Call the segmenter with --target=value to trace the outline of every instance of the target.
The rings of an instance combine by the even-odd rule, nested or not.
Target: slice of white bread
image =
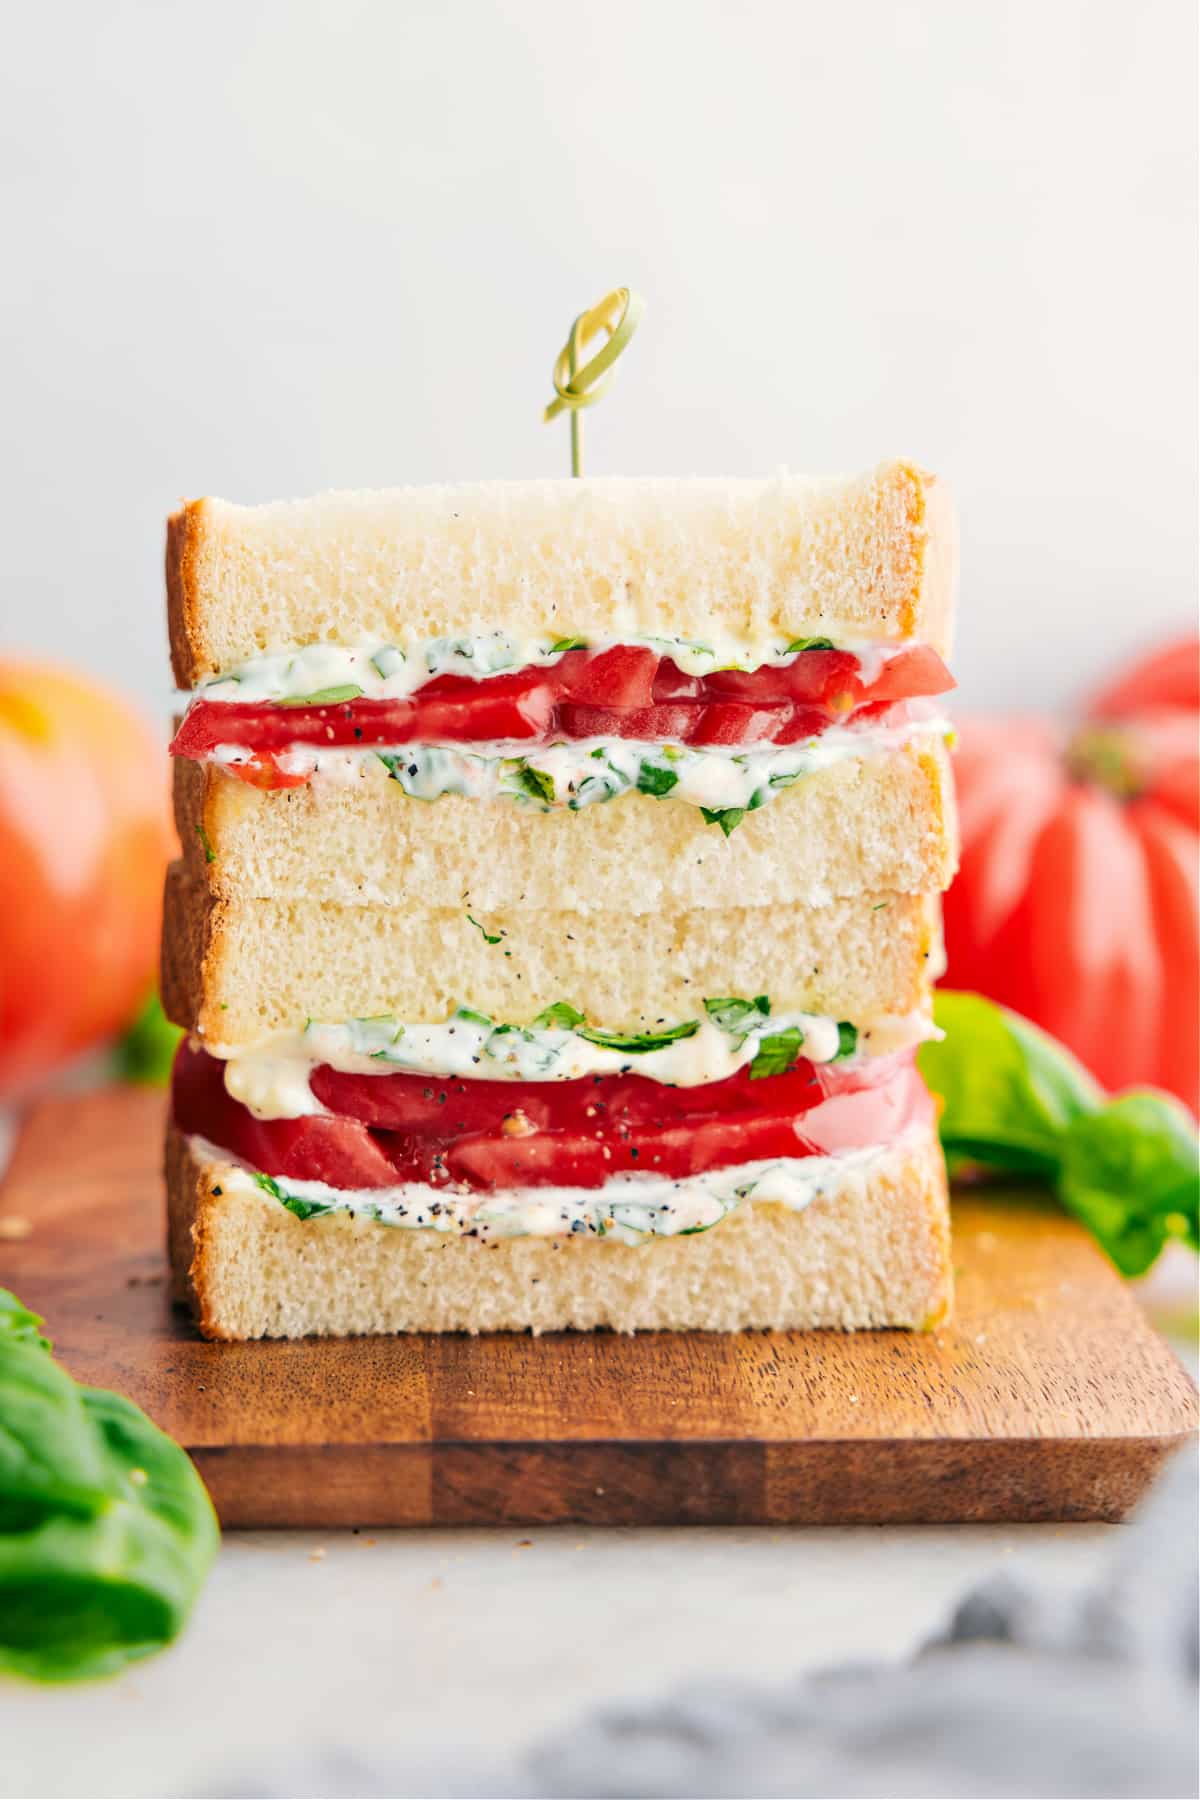
[[[955,517],[946,486],[908,462],[894,461],[856,478],[554,480],[334,493],[249,508],[209,498],[184,504],[169,520],[166,553],[169,629],[175,678],[182,689],[264,652],[312,643],[411,642],[498,629],[529,635],[619,637],[623,632],[668,633],[703,639],[705,633],[924,642],[948,652],[957,558]]]
[[[593,1238],[517,1238],[490,1245],[424,1230],[395,1228],[341,1214],[300,1221],[269,1195],[230,1180],[230,1165],[206,1160],[172,1126],[167,1145],[169,1245],[176,1297],[191,1303],[204,1336],[221,1339],[436,1331],[557,1330],[705,1330],[903,1327],[931,1329],[947,1315],[953,1290],[944,1164],[933,1132],[911,1134],[865,1176],[853,1175],[831,1185],[802,1212],[750,1202],[706,1233],[660,1238],[632,1247]]]
[[[170,1019],[219,1046],[246,1047],[275,1032],[301,1030],[308,1019],[332,1022],[387,1013],[409,1022],[437,1022],[462,1003],[506,1023],[526,1024],[555,1001],[567,1000],[604,1028],[630,1031],[698,1016],[704,997],[769,994],[776,1011],[809,1011],[864,1024],[880,1014],[903,1014],[928,1005],[928,982],[941,971],[940,905],[937,895],[879,895],[834,902],[825,907],[709,908],[680,913],[584,913],[556,910],[346,906],[309,900],[226,900],[214,896],[176,863],[168,874],[162,962],[163,1004]]]
[[[185,861],[194,875],[224,897],[314,898],[360,905],[551,909],[653,913],[662,909],[821,906],[836,898],[943,890],[954,874],[957,846],[952,780],[945,749],[936,742],[841,762],[802,779],[747,816],[728,839],[692,805],[633,792],[583,809],[548,813],[450,795],[430,803],[409,798],[375,758],[365,758],[362,778],[349,787],[322,783],[269,793],[252,787],[214,766],[176,760],[175,812]]]

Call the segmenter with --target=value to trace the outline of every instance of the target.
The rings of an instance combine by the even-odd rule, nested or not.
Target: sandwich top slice
[[[327,494],[307,500],[245,508],[209,498],[187,504],[169,520],[166,565],[169,627],[175,680],[184,690],[283,652],[324,645],[404,651],[430,642],[491,640],[498,629],[533,650],[580,637],[589,644],[680,640],[754,667],[799,638],[827,637],[837,646],[926,645],[940,656],[948,653],[957,555],[954,515],[945,486],[911,464],[893,461],[862,477],[817,481],[784,475],[766,480],[564,480]]]
[[[938,697],[953,683],[942,659],[950,627],[956,541],[948,497],[935,479],[899,462],[852,481],[541,483],[344,495],[253,509],[199,501],[172,519],[168,539],[169,610],[176,676],[190,691],[176,739],[178,820],[186,852],[220,892],[402,904],[416,861],[454,889],[486,861],[500,905],[566,882],[578,906],[727,904],[740,889],[776,904],[785,871],[794,897],[813,902],[874,888],[911,892],[945,886],[955,862],[954,830]],[[746,856],[720,856],[735,832]]]

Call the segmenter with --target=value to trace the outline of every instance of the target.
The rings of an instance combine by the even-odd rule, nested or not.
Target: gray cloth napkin
[[[985,1583],[962,1600],[947,1628],[908,1663],[836,1669],[771,1689],[723,1681],[662,1700],[611,1706],[590,1714],[513,1765],[420,1769],[339,1751],[267,1785],[223,1785],[213,1792],[235,1796],[436,1796],[488,1800],[663,1800],[716,1797],[924,1800],[1117,1800],[1194,1800],[1198,1790],[1197,1461],[1190,1449],[1179,1456],[1129,1530],[1119,1534],[1109,1570],[1088,1591],[1068,1596],[1007,1576]]]
[[[747,1688],[681,1695],[665,1705],[609,1708],[540,1748],[531,1759],[524,1794],[593,1800],[632,1796],[891,1797],[1068,1797],[1188,1800],[1197,1793],[1197,1464],[1191,1450],[1180,1456],[1119,1545],[1106,1577],[1084,1594],[1065,1599],[1008,1576],[988,1582],[962,1600],[947,1629],[906,1666],[838,1669],[771,1692]]]

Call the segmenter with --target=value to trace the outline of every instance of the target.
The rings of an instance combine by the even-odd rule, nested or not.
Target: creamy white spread
[[[892,725],[833,726],[819,735],[785,746],[695,748],[619,738],[596,738],[554,742],[531,748],[504,741],[471,745],[400,745],[385,749],[296,745],[275,754],[281,772],[341,788],[386,774],[412,798],[431,802],[447,794],[487,801],[507,801],[536,811],[575,810],[637,791],[715,811],[754,811],[802,778],[846,760],[928,743],[949,735],[947,719],[937,715]],[[218,745],[208,760],[225,767],[251,761],[255,752],[248,746]]]
[[[500,630],[482,634],[464,634],[403,646],[371,642],[356,646],[322,643],[266,654],[243,662],[202,684],[191,698],[244,703],[294,702],[351,687],[358,692],[340,698],[406,699],[433,677],[446,674],[478,679],[537,666],[552,666],[567,649],[580,647],[582,640],[544,635],[515,636]],[[744,670],[787,665],[802,653],[799,640],[781,637],[743,638],[720,632],[706,634],[705,640],[631,632],[615,637],[589,637],[585,646],[594,653],[619,645],[650,647],[689,675],[705,675],[726,667]],[[910,645],[839,644],[859,657],[865,679],[872,680],[887,659]]]
[[[439,1024],[403,1024],[390,1017],[331,1024],[312,1022],[300,1033],[278,1035],[250,1048],[204,1047],[223,1060],[226,1091],[260,1119],[294,1118],[322,1112],[308,1078],[320,1064],[347,1073],[375,1076],[401,1072],[446,1079],[565,1081],[589,1076],[634,1073],[669,1086],[692,1087],[725,1080],[763,1055],[778,1053],[779,1071],[799,1054],[814,1063],[829,1063],[844,1053],[844,1029],[833,1018],[801,1013],[765,1015],[746,1002],[731,1002],[750,1011],[721,1025],[709,1017],[689,1023],[690,1031],[659,1047],[638,1051],[610,1047],[569,1028],[501,1025],[464,1010]],[[877,1016],[856,1032],[854,1055],[891,1055],[939,1035],[927,1013]]]
[[[624,1173],[593,1189],[552,1186],[489,1192],[452,1192],[413,1182],[379,1189],[337,1189],[318,1181],[264,1177],[230,1160],[228,1153],[198,1137],[190,1140],[200,1161],[222,1165],[220,1184],[228,1191],[269,1197],[304,1219],[340,1214],[393,1227],[428,1230],[487,1241],[523,1236],[550,1238],[584,1235],[633,1246],[654,1237],[700,1232],[713,1227],[744,1202],[778,1205],[798,1213],[831,1188],[839,1192],[876,1174],[885,1160],[905,1153],[905,1140],[831,1155],[756,1161],[675,1179]]]

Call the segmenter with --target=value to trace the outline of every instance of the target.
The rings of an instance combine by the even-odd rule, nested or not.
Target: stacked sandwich
[[[915,1068],[939,954],[939,898],[956,860],[942,695],[956,561],[953,517],[944,488],[917,468],[896,462],[855,480],[679,481],[591,480],[356,492],[250,508],[202,499],[170,519],[166,575],[173,667],[189,700],[173,746],[182,858],[168,878],[163,968],[166,1010],[189,1033],[175,1067],[167,1157],[172,1266],[207,1335],[228,1338],[432,1330],[930,1326],[946,1313],[951,1288],[945,1185],[932,1105]]]

